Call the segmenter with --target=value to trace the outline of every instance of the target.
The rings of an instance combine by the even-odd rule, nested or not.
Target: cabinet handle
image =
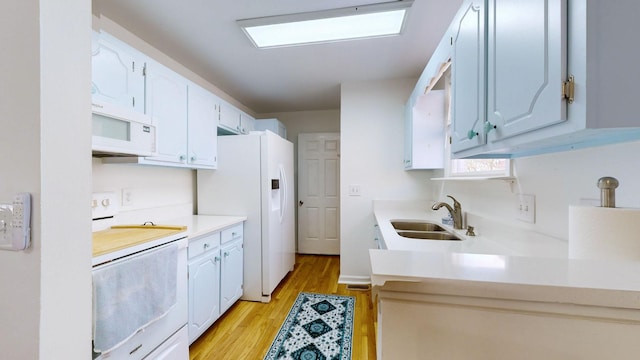
[[[217,255],[215,258],[214,256],[214,263],[216,263],[220,261],[220,259]]]
[[[203,247],[206,251],[207,247],[208,249],[210,245],[208,243],[204,243]]]
[[[479,133],[478,133],[472,129],[470,130],[469,130],[467,134],[467,138],[470,140],[479,135]]]
[[[195,162],[196,158],[197,157],[194,156],[190,157],[190,162]]]
[[[186,158],[186,156],[184,155],[180,155],[179,158],[180,161],[184,161]]]
[[[229,252],[224,252],[224,257],[228,257],[229,256]]]
[[[236,237],[237,235],[237,233],[236,232],[232,232],[232,237]]]
[[[487,134],[493,130],[497,129],[497,126],[488,121],[486,121],[484,125],[484,130],[486,135]]]

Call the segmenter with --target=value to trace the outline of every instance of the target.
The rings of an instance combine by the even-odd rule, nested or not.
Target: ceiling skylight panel
[[[398,1],[398,2],[369,5],[358,7],[288,15],[242,20],[237,21],[257,48],[288,46],[339,41],[397,35],[401,33],[403,29],[408,10],[412,3],[411,1]]]

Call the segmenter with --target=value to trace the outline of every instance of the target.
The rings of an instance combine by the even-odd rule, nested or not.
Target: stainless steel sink
[[[448,231],[437,223],[417,220],[391,220],[390,222],[398,234],[403,237],[407,238],[423,240],[448,240],[459,241],[463,239]]]
[[[457,236],[453,234],[448,232],[438,231],[397,231],[398,234],[403,237],[415,239],[428,240],[440,240],[459,241],[462,239]]]
[[[437,224],[429,222],[415,221],[391,221],[392,226],[398,231],[402,230],[415,231],[447,231]]]

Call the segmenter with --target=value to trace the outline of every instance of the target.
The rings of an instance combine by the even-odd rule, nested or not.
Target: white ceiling
[[[253,47],[235,21],[241,19],[370,4],[384,0],[131,0],[93,0],[94,13],[100,13],[114,21],[223,90],[238,101],[257,113],[336,109],[340,108],[340,83],[406,77],[418,77],[463,0],[416,0],[411,8],[405,30],[401,36],[313,45],[259,50]]]

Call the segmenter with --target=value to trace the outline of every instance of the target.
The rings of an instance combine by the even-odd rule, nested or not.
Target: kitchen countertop
[[[448,213],[444,208],[435,212],[430,209],[430,203],[422,202],[374,201],[374,214],[382,236],[384,244],[383,248],[391,250],[410,250],[486,254],[499,254],[519,256],[533,256],[566,258],[568,253],[566,241],[534,233],[524,233],[511,227],[492,224],[490,226],[495,228],[499,227],[498,231],[488,231],[489,225],[483,224],[475,227],[476,236],[465,236],[466,229],[457,230],[450,226],[442,224],[441,219]],[[391,224],[391,220],[426,220],[437,224],[460,237],[464,241],[440,241],[412,239],[399,236]],[[468,221],[476,226],[476,222]]]
[[[192,215],[155,223],[158,226],[142,226],[138,224],[128,225],[116,225],[104,230],[93,232],[93,250],[92,265],[95,266],[163,243],[181,238],[186,237],[193,239],[208,233],[218,231],[246,220],[245,216]]]
[[[468,237],[457,231],[464,241],[434,241],[409,239],[398,236],[389,221],[393,219],[429,220],[438,223],[446,211],[432,212],[427,203],[413,203],[410,207],[397,202],[374,202],[374,214],[387,250],[370,249],[370,258],[372,270],[372,284],[379,287],[389,283],[392,289],[399,281],[405,287],[424,288],[428,282],[429,291],[435,291],[439,287],[449,292],[454,290],[465,296],[473,296],[556,302],[640,309],[640,262],[568,259],[566,241],[507,228],[501,236],[484,236]],[[501,232],[487,231],[495,235]]]
[[[246,220],[246,216],[229,216],[207,215],[193,215],[174,219],[165,222],[168,224],[182,225],[187,227],[187,236],[192,239],[211,232],[218,231],[230,226],[237,224]]]

